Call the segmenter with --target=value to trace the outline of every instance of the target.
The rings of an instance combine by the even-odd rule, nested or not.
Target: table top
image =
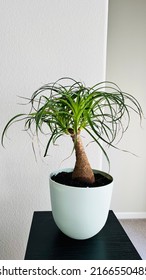
[[[140,260],[141,258],[127,235],[114,213],[110,209],[107,221],[105,225],[101,231],[93,237],[89,239],[83,240],[75,240],[66,236],[59,230],[54,221],[52,216],[52,212],[48,211],[39,211],[34,212],[33,218],[28,241],[25,257],[25,260]]]

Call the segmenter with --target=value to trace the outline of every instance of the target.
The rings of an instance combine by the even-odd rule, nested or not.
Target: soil
[[[112,182],[112,180],[111,179],[104,176],[103,174],[99,173],[94,174],[95,178],[95,183],[91,184],[90,184],[86,182],[80,182],[76,180],[72,179],[72,172],[61,172],[56,175],[53,175],[51,178],[52,180],[61,184],[67,185],[69,186],[82,187],[86,188],[87,187],[98,187],[106,185]]]

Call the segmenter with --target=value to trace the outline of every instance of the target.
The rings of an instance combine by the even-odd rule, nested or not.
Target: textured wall
[[[1,132],[8,119],[21,111],[25,112],[25,108],[17,104],[23,100],[19,100],[18,95],[28,97],[41,85],[67,75],[86,82],[88,86],[105,79],[106,43],[108,0],[96,0],[75,0],[42,0],[38,1],[34,0],[12,0],[0,1],[0,43],[1,47],[0,56],[0,86],[0,112],[1,116],[0,127]],[[1,215],[0,222],[0,259],[23,259],[32,217],[33,211],[50,209],[50,202],[48,180],[49,173],[53,170],[63,166],[73,166],[73,156],[61,164],[62,160],[70,154],[71,148],[71,142],[65,136],[60,142],[59,146],[50,150],[50,157],[42,161],[38,156],[38,161],[36,164],[31,147],[31,142],[29,136],[23,132],[21,124],[18,124],[10,129],[8,133],[9,139],[6,140],[5,145],[6,149],[0,148],[0,211]],[[101,164],[101,156],[94,145],[89,145],[87,151],[93,167],[98,168]]]

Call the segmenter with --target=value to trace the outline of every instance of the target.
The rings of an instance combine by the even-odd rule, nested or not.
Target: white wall
[[[38,0],[12,0],[0,1],[0,69],[0,112],[1,116],[0,127],[0,133],[8,120],[14,115],[25,110],[23,106],[17,105],[20,101],[17,95],[28,97],[41,85],[67,75],[85,82],[90,85],[105,79],[106,43],[108,2],[107,0]],[[67,138],[63,138],[59,147],[50,150],[50,157],[43,161],[39,158],[36,164],[31,147],[31,142],[28,135],[23,132],[21,124],[18,124],[9,130],[8,135],[11,140],[6,139],[5,145],[6,149],[0,148],[0,247],[0,259],[23,259],[24,255],[32,217],[33,211],[50,210],[50,202],[48,180],[49,173],[60,166],[61,162],[64,158],[70,154],[71,143]],[[96,152],[96,147],[92,146],[92,152],[90,146],[87,150],[93,167],[98,167],[101,163],[101,154]],[[64,162],[61,166],[73,166],[73,156],[70,159]]]
[[[127,91],[136,97],[142,105],[145,116],[146,116],[146,89],[145,85],[146,75],[146,0],[110,0],[109,5],[108,41],[107,48],[107,79],[114,81],[125,91]],[[139,125],[138,118],[133,115],[129,131],[125,135],[119,146],[120,147],[128,150],[138,155],[138,157],[135,157],[129,154],[120,152],[112,149],[109,153],[111,160],[111,172],[114,176],[115,180],[114,190],[112,204],[112,208],[117,212],[138,212],[140,217],[141,212],[146,212],[146,120],[143,120],[142,127],[141,129]]]

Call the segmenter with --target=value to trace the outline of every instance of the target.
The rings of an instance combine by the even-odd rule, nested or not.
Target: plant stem
[[[89,162],[83,146],[82,141],[80,134],[79,132],[77,135],[71,135],[72,139],[74,143],[75,152],[76,160],[75,166],[73,171],[72,178],[81,182],[86,182],[90,184],[94,183],[95,181],[94,173],[93,172]]]

